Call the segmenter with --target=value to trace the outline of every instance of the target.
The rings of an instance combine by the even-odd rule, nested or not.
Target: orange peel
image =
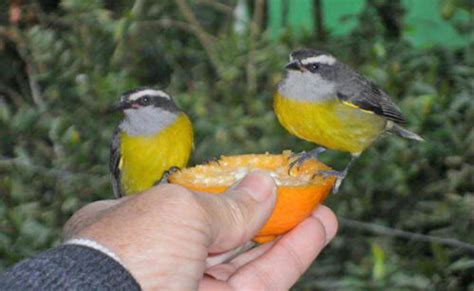
[[[331,168],[316,160],[307,160],[299,168],[295,167],[288,173],[289,162],[292,152],[284,150],[282,154],[251,154],[232,156],[221,156],[219,160],[178,171],[169,176],[169,182],[180,185],[195,191],[219,194],[224,192],[247,174],[255,170],[267,171],[274,179],[277,185],[277,201],[274,209],[269,219],[253,240],[260,243],[268,242],[289,231],[310,215],[315,208],[324,201],[334,185],[336,179],[331,176],[316,175],[321,170],[330,170]]]

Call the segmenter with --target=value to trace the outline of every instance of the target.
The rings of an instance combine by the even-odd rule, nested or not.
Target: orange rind
[[[195,191],[219,194],[225,191],[249,173],[256,170],[267,171],[274,179],[277,186],[277,201],[274,209],[269,219],[253,240],[259,243],[268,242],[289,231],[310,215],[315,208],[324,201],[334,185],[336,179],[331,176],[317,175],[320,170],[331,170],[331,168],[316,160],[307,160],[299,168],[295,167],[288,173],[291,151],[285,151],[281,154],[251,154],[232,156],[221,156],[219,160],[178,171],[170,175],[169,182],[180,185]]]

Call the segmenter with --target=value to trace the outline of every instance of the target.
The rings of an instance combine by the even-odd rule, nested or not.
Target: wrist
[[[85,238],[74,238],[68,240],[63,243],[65,245],[78,245],[88,247],[96,250],[99,251],[113,259],[117,262],[123,266],[123,264],[118,256],[112,251],[108,248],[99,243],[94,240]]]

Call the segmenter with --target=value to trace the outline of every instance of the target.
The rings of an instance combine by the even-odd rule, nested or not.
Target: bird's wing
[[[120,162],[121,164],[120,142],[119,135],[120,131],[117,126],[113,134],[110,153],[109,169],[111,174],[112,184],[114,195],[117,199],[118,198],[122,197],[121,186],[120,184],[121,176]]]
[[[399,108],[394,103],[388,95],[380,89],[372,82],[357,74],[337,90],[337,96],[339,100],[346,104],[357,107],[364,110],[372,112],[396,123],[400,124],[405,123],[405,120],[401,113]]]

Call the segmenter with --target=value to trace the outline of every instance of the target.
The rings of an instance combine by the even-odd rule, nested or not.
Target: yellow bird
[[[114,111],[123,111],[125,117],[116,129],[112,139],[109,169],[111,173],[114,194],[117,198],[125,195],[129,195],[144,191],[156,184],[167,179],[167,174],[170,169],[185,167],[189,159],[193,145],[193,134],[191,122],[185,113],[180,110],[174,102],[171,96],[162,91],[149,88],[139,88],[124,93],[117,104],[110,109]]]
[[[311,151],[295,154],[289,170],[296,165],[300,166],[305,160],[315,158],[327,148],[351,153],[352,159],[343,171],[324,171],[320,174],[333,175],[337,176],[337,182],[333,191],[336,193],[354,160],[384,132],[388,131],[395,132],[403,137],[419,141],[423,140],[420,136],[399,126],[405,122],[398,107],[394,104],[389,96],[373,83],[328,53],[311,49],[302,49],[290,53],[290,61],[286,66],[286,73],[284,79],[279,83],[277,91],[274,96],[274,110],[280,123],[293,135],[321,146]]]

